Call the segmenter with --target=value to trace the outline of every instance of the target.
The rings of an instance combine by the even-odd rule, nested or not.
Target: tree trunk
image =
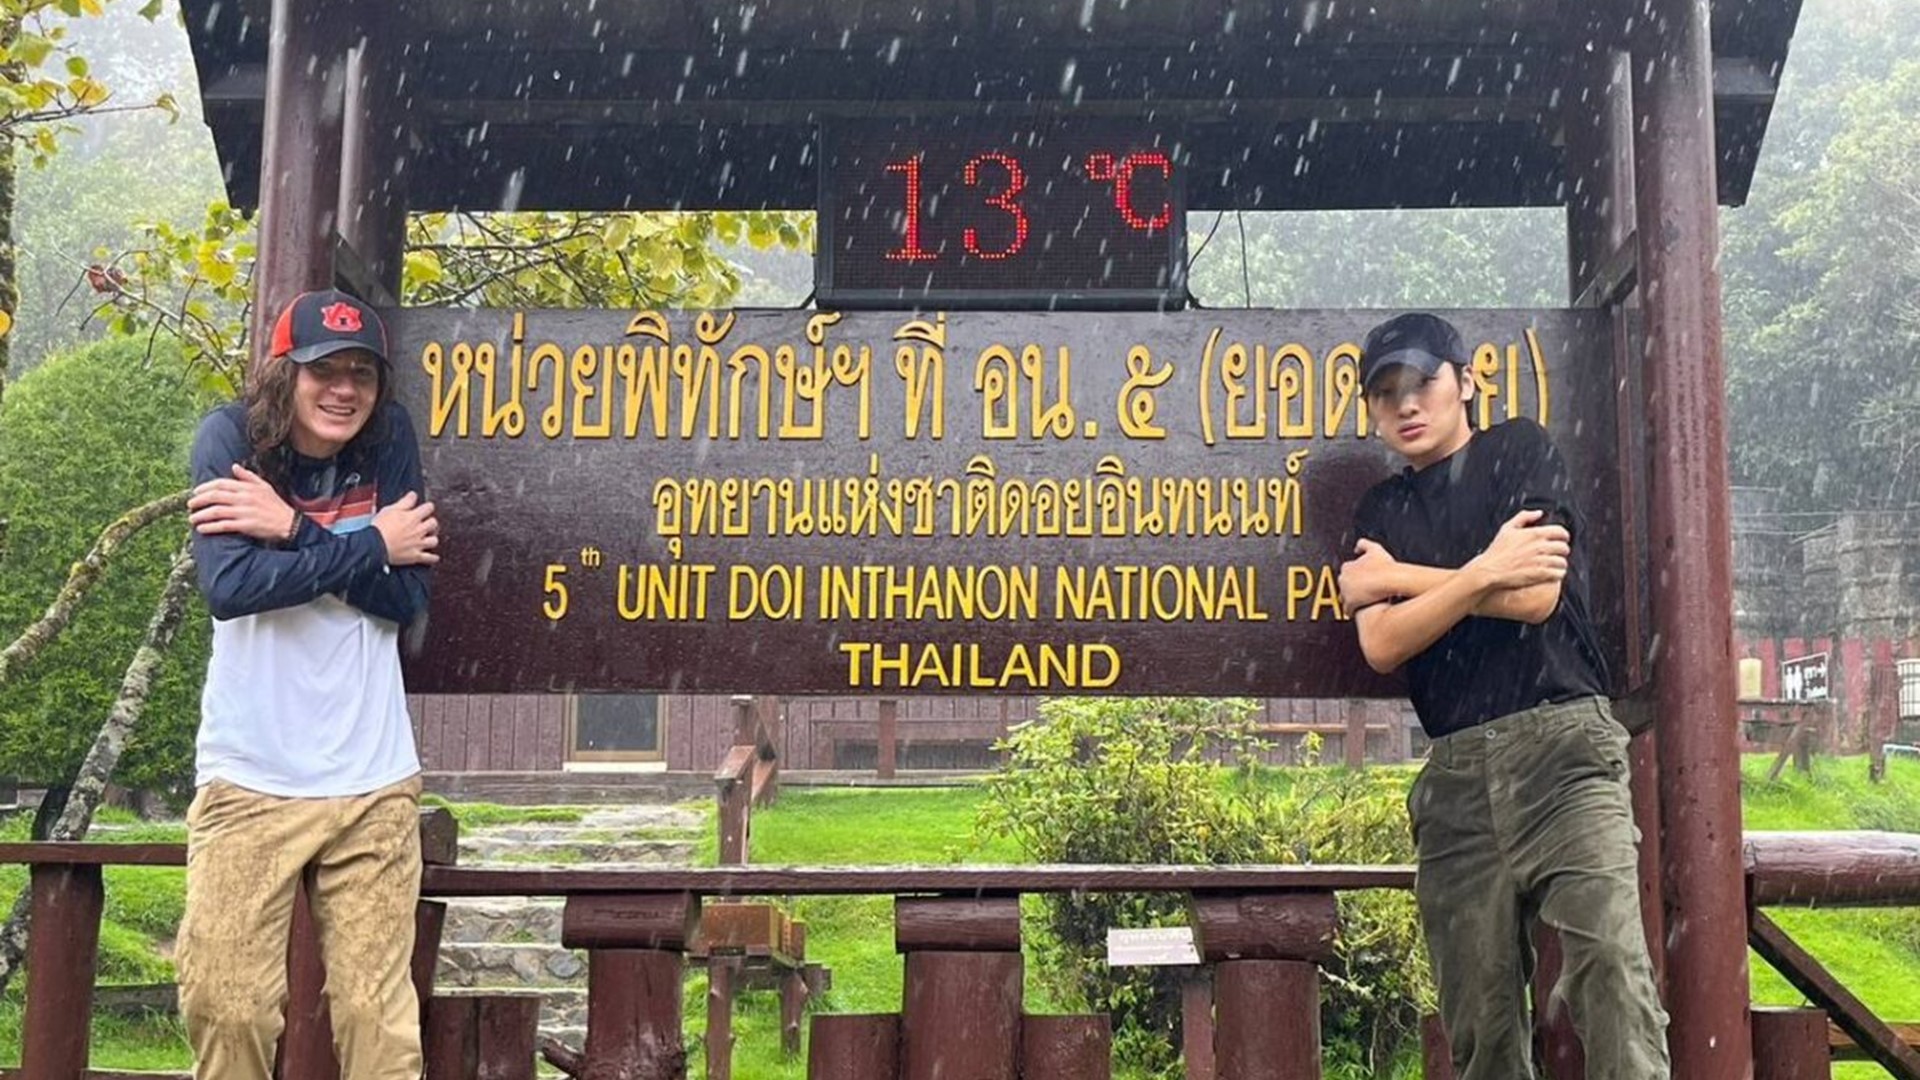
[[[182,621],[194,578],[194,564],[188,543],[184,543],[170,571],[143,640],[126,669],[117,698],[73,780],[65,804],[47,839],[61,841],[83,840],[128,739],[141,716],[165,655]],[[30,893],[22,891],[0,935],[0,994],[18,969],[27,943]]]
[[[15,242],[15,219],[17,162],[14,138],[0,134],[0,309],[11,319],[16,319],[19,299],[17,250]],[[0,401],[3,401],[10,367],[12,329],[0,334]],[[10,45],[18,38],[21,27],[20,17],[14,16],[0,21],[0,41]],[[24,78],[24,67],[17,63],[0,65],[0,80],[16,87]]]

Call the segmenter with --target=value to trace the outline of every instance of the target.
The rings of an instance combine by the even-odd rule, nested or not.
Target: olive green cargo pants
[[[288,994],[287,956],[295,888],[304,868],[311,866],[311,902],[326,972],[325,991],[343,1080],[417,1080],[423,1072],[419,1010],[410,972],[421,871],[418,806],[422,780],[417,776],[368,794],[336,798],[281,798],[216,781],[200,788],[188,813],[187,896],[176,953],[181,1007],[200,1080],[270,1080]]]
[[[1531,1080],[1533,1075],[1528,999],[1533,957],[1529,933],[1535,919],[1559,931],[1565,960],[1552,998],[1567,1004],[1586,1054],[1587,1080],[1664,1080],[1670,1075],[1665,1033],[1667,1019],[1655,991],[1638,896],[1637,857],[1628,778],[1627,735],[1601,698],[1531,708],[1437,740],[1407,799],[1418,856],[1416,892],[1458,1080]]]

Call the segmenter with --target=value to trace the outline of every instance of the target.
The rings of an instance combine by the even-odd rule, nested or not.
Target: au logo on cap
[[[323,325],[329,330],[341,333],[356,333],[362,330],[362,320],[359,309],[343,301],[323,308],[321,313]]]

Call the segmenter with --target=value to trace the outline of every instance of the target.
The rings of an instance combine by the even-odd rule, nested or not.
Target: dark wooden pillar
[[[1213,966],[1215,1076],[1220,1080],[1318,1080],[1321,1075],[1319,965],[1332,957],[1338,923],[1337,904],[1331,893],[1204,896],[1193,898],[1191,921],[1201,959]]]
[[[1111,1021],[1108,1016],[1047,1015],[1025,1017],[1022,1024],[1020,1075],[1026,1080],[1110,1080],[1112,1051]]]
[[[896,772],[898,733],[898,701],[884,698],[878,704],[878,727],[876,753],[877,775],[880,779],[892,779]]]
[[[1609,48],[1597,50],[1580,72],[1565,101],[1567,232],[1570,301],[1578,306],[1609,307],[1617,292],[1607,287],[1632,265],[1619,263],[1618,257],[1632,258],[1635,253],[1628,245],[1635,227],[1632,153],[1630,63],[1624,51]]]
[[[1016,1080],[1021,1030],[1023,962],[1019,947],[1019,911],[1016,897],[896,899],[896,948],[906,956],[901,1049],[901,1080],[936,1080],[963,1072],[971,1080]]]
[[[537,994],[491,994],[483,996],[446,996],[433,1001],[423,1039],[426,1050],[424,1080],[535,1080],[535,1047],[541,1000]]]
[[[1707,0],[1650,0],[1635,31],[1633,100],[1639,284],[1645,330],[1645,393],[1649,448],[1649,541],[1658,724],[1668,983],[1687,991],[1670,995],[1672,1072],[1689,1080],[1745,1080],[1752,1071],[1734,678],[1730,506],[1717,230],[1717,197]]]
[[[295,893],[288,945],[288,999],[276,1066],[277,1080],[336,1080],[340,1075],[327,1003],[324,995],[325,971],[316,921],[312,913],[309,877],[304,872]]]
[[[340,178],[336,213],[340,237],[360,260],[367,282],[387,294],[366,296],[370,302],[386,305],[398,303],[406,237],[407,193],[409,175],[406,89],[399,63],[403,37],[392,5],[359,0],[354,5],[356,32],[346,62]]]
[[[1644,692],[1646,629],[1642,613],[1644,551],[1638,527],[1645,521],[1645,482],[1639,470],[1641,360],[1633,351],[1628,318],[1638,280],[1633,153],[1632,66],[1624,49],[1598,48],[1580,72],[1566,103],[1569,290],[1575,305],[1600,308],[1611,314],[1614,340],[1619,507],[1626,530],[1621,558],[1628,659],[1616,678],[1630,696],[1615,703],[1616,715],[1634,726],[1654,708]],[[1658,986],[1664,990],[1663,926],[1656,735],[1649,729],[1633,739],[1630,752],[1634,820],[1640,835],[1639,870],[1642,917]],[[1584,1055],[1567,1010],[1537,1015],[1539,1056],[1551,1075],[1565,1080],[1584,1075]],[[1546,1002],[1559,972],[1559,942],[1543,931],[1535,987],[1535,1002]],[[1589,30],[1602,45],[1618,35],[1611,27],[1595,26]]]
[[[1559,980],[1563,965],[1561,941],[1557,932],[1543,923],[1536,923],[1533,929],[1536,962],[1532,992],[1535,1057],[1550,1080],[1581,1080],[1585,1075],[1585,1055],[1570,1010],[1564,1001],[1555,1004],[1552,990]]]
[[[1755,1069],[1754,1080],[1829,1080],[1832,1073],[1828,1018],[1822,1010],[1810,1008],[1755,1008],[1752,1014],[1752,1049]]]
[[[1218,1080],[1318,1080],[1322,1076],[1318,967],[1309,961],[1239,960],[1215,965],[1216,1063]]]
[[[1436,1014],[1428,1014],[1422,1018],[1420,1030],[1423,1080],[1454,1080],[1454,1075],[1450,1044],[1440,1017]]]
[[[258,222],[258,253],[250,334],[254,362],[265,358],[274,318],[293,297],[303,291],[329,287],[332,282],[332,236],[338,199],[341,137],[341,104],[346,65],[343,21],[330,6],[273,0],[270,21]]]
[[[742,957],[738,955],[712,955],[708,961],[707,1029],[705,1034],[706,1074],[709,1080],[730,1080],[734,1039],[732,1028],[732,1017],[736,991],[743,965]]]
[[[420,900],[416,904],[414,949],[411,961],[412,979],[419,1005],[423,1031],[426,1025],[428,1007],[432,998],[439,951],[444,929],[447,904],[441,901]]]
[[[682,986],[686,949],[698,926],[700,901],[686,893],[577,895],[568,898],[562,920],[562,945],[589,950],[588,1027],[579,1076],[682,1077],[686,1056],[682,1035]]]
[[[104,893],[100,866],[37,863],[30,871],[32,932],[27,947],[27,986],[20,1076],[25,1080],[67,1080],[84,1075],[88,1062],[93,992]]]
[[[896,1014],[838,1014],[814,1016],[812,1021],[807,1074],[809,1080],[899,1080],[900,1015]]]
[[[1215,1080],[1213,994],[1211,975],[1203,966],[1190,970],[1182,985],[1182,1057],[1187,1080]]]

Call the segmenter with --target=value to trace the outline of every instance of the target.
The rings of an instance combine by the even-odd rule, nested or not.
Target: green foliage
[[[744,239],[756,246],[808,247],[813,242],[810,214],[717,211],[693,213],[431,213],[412,216],[402,271],[401,299],[404,305],[542,308],[624,308],[716,307],[729,302],[741,284],[739,269],[712,248]],[[182,229],[161,220],[144,226],[134,245],[101,265],[89,281],[102,296],[100,311],[115,335],[149,337],[160,332],[175,338],[208,393],[233,397],[244,378],[249,353],[245,339],[256,249],[253,221],[216,199],[198,228]]]
[[[1913,0],[1882,0],[1857,4],[1818,0],[1807,4],[1750,206],[1725,218],[1726,342],[1735,482],[1781,488],[1786,511],[1904,506],[1920,483],[1920,311],[1912,299],[1920,290],[1920,185],[1906,165],[1920,149],[1920,13]]]
[[[23,145],[37,164],[44,164],[58,149],[58,138],[71,128],[67,122],[107,105],[112,95],[107,85],[93,75],[89,61],[72,49],[66,19],[104,16],[106,0],[0,0],[0,138]],[[173,113],[178,106],[168,94],[149,104]],[[157,17],[161,8],[149,3],[140,12],[150,21]]]
[[[27,170],[20,176],[15,220],[19,254],[20,303],[11,339],[16,374],[23,373],[49,354],[70,349],[99,336],[100,326],[91,315],[104,297],[89,284],[88,268],[136,244],[142,222],[165,221],[182,230],[204,218],[209,198],[219,190],[219,167],[203,127],[167,124],[150,117],[122,116],[90,143],[76,140],[43,169]]]
[[[724,305],[740,287],[739,269],[715,252],[715,245],[747,242],[757,249],[809,247],[812,241],[812,215],[777,212],[708,211],[676,213],[582,213],[422,214],[411,218],[402,293],[410,304],[509,307],[709,308]]]
[[[138,337],[149,343],[165,338],[176,346],[203,393],[217,400],[234,397],[243,383],[248,361],[246,337],[253,265],[257,254],[253,220],[218,199],[208,204],[198,228],[179,228],[164,220],[141,225],[138,245],[112,258],[88,275],[89,286],[101,295],[98,311],[112,335]]]
[[[979,826],[989,836],[1011,838],[1028,858],[1041,862],[1198,864],[1407,862],[1412,857],[1404,809],[1405,776],[1391,771],[1306,770],[1292,785],[1274,785],[1254,763],[1264,747],[1252,725],[1253,703],[1245,700],[1143,699],[1052,699],[1042,704],[1040,720],[1016,727],[1005,742],[1007,765],[987,779]],[[1161,968],[1111,969],[1105,962],[1106,931],[1113,927],[1180,925],[1185,901],[1174,895],[1065,894],[1039,900],[1036,955],[1059,997],[1113,1013],[1124,1060],[1150,1074],[1174,1069],[1180,1011],[1178,977]],[[1322,1019],[1326,1037],[1372,1069],[1383,1068],[1402,1052],[1429,991],[1415,913],[1407,896],[1370,895],[1342,898],[1343,929],[1338,961],[1329,969]]]
[[[10,520],[7,548],[0,556],[0,638],[10,640],[41,614],[64,580],[70,563],[84,554],[102,529],[126,509],[185,486],[186,454],[203,401],[187,382],[179,354],[164,348],[149,359],[139,343],[118,341],[50,360],[12,387],[0,407],[0,513]],[[0,694],[0,772],[58,783],[72,775],[116,697],[124,670],[143,634],[185,525],[177,520],[151,526],[122,549],[62,637]],[[188,615],[117,774],[120,784],[178,792],[190,781],[191,741],[198,717],[197,691],[207,658],[209,634],[204,614]]]
[[[1404,892],[1375,890],[1340,894],[1341,935],[1336,962],[1322,970],[1328,982],[1323,1011],[1323,1040],[1338,1053],[1354,1054],[1353,1063],[1367,1075],[1384,1075],[1409,1049],[1422,1015],[1437,1005],[1414,898]],[[1379,768],[1357,771],[1317,765],[1318,736],[1309,736],[1308,768],[1299,770],[1277,809],[1286,857],[1280,861],[1321,864],[1412,864],[1416,858],[1405,808],[1410,771]]]
[[[1565,303],[1567,273],[1562,212],[1556,209],[1451,210],[1201,213],[1189,215],[1189,251],[1195,251],[1190,288],[1206,307],[1270,306],[1287,308],[1560,306]]]

